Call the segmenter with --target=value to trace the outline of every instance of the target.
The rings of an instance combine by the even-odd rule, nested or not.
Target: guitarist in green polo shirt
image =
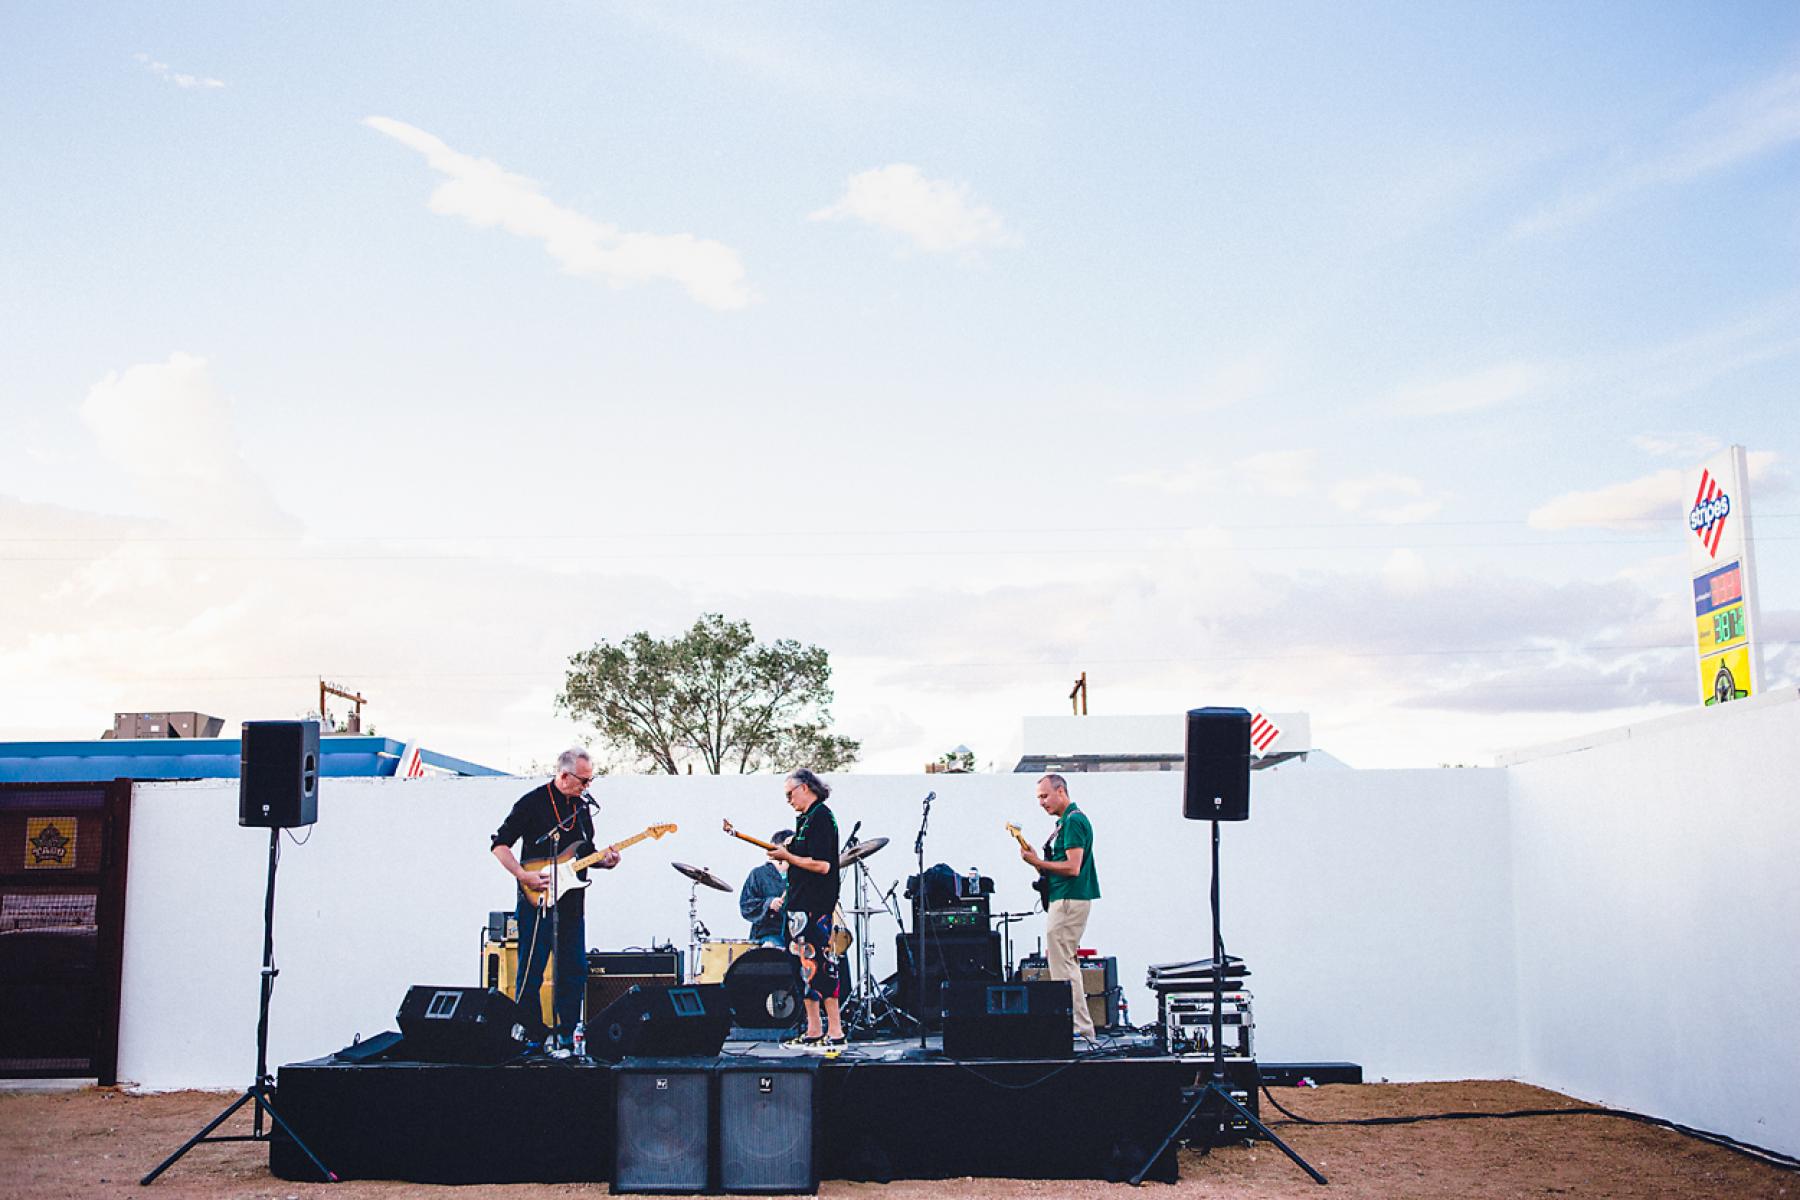
[[[1093,856],[1093,829],[1088,819],[1070,799],[1065,778],[1050,773],[1037,781],[1036,796],[1041,808],[1059,821],[1041,856],[1021,845],[1021,859],[1039,871],[1046,881],[1049,917],[1046,938],[1047,971],[1052,979],[1069,981],[1073,990],[1073,1017],[1075,1033],[1091,1041],[1095,1032],[1076,955],[1087,923],[1092,901],[1100,896]]]

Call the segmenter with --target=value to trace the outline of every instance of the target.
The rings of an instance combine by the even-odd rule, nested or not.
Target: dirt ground
[[[1378,1127],[1311,1127],[1282,1122],[1273,1130],[1331,1180],[1329,1191],[1317,1188],[1273,1146],[1262,1144],[1183,1154],[1181,1181],[1174,1186],[1148,1184],[1146,1195],[1179,1197],[1489,1198],[1539,1196],[1630,1198],[1800,1198],[1800,1174],[1775,1169],[1667,1130],[1613,1118],[1573,1116]],[[249,1142],[200,1145],[145,1192],[136,1180],[221,1109],[229,1096],[193,1092],[143,1096],[93,1088],[77,1091],[0,1093],[0,1197],[162,1196],[169,1200],[382,1200],[435,1192],[451,1198],[608,1196],[607,1184],[434,1187],[410,1183],[359,1181],[335,1185],[295,1183],[269,1175],[266,1146]],[[1282,1104],[1306,1118],[1333,1119],[1469,1110],[1580,1107],[1564,1096],[1512,1082],[1456,1082],[1274,1090]],[[974,1200],[979,1197],[1127,1196],[1129,1187],[1089,1181],[960,1180],[880,1184],[823,1183],[820,1195],[878,1200]],[[1283,1121],[1265,1104],[1265,1117]]]

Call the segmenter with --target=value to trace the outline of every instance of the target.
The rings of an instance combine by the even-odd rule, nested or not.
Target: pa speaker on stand
[[[1187,712],[1184,771],[1184,818],[1194,820],[1243,821],[1249,819],[1250,728],[1252,719],[1249,712],[1241,708],[1206,707]]]

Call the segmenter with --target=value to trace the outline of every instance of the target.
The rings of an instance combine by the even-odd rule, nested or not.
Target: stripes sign
[[[1258,712],[1253,718],[1251,724],[1251,740],[1253,748],[1260,753],[1265,752],[1272,743],[1280,736],[1281,730],[1265,717],[1262,713]]]

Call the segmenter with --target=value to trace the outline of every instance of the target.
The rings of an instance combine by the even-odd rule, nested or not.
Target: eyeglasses
[[[591,775],[584,777],[572,772],[564,772],[571,778],[578,782],[584,789],[591,784],[596,777],[595,775]]]
[[[791,800],[798,789],[798,785],[797,785],[784,789],[784,794],[787,799]]]

